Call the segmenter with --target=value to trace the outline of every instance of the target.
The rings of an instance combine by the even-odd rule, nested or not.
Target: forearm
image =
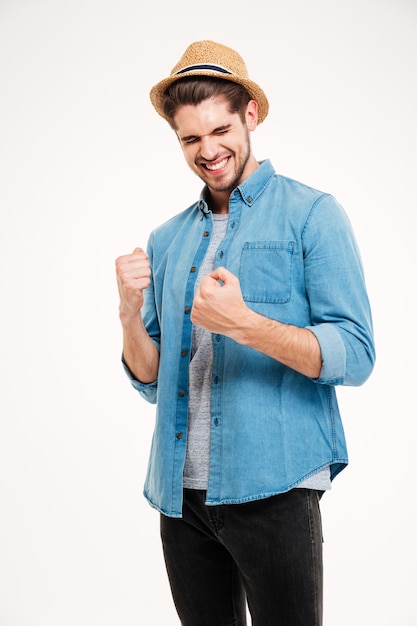
[[[158,376],[159,358],[158,349],[150,338],[143,323],[141,312],[144,301],[144,291],[149,288],[151,271],[148,254],[138,247],[131,254],[120,256],[116,261],[116,273],[120,298],[119,315],[123,330],[123,355],[125,363],[134,377],[139,381],[145,384],[154,382]]]
[[[259,314],[248,307],[243,299],[238,278],[223,267],[219,267],[210,274],[202,278],[199,288],[195,296],[191,316],[192,321],[213,333],[219,333],[229,337],[241,344],[249,347],[269,356],[300,373],[311,378],[319,378],[322,365],[322,358],[320,345],[316,337],[310,330],[282,323]]]
[[[123,357],[129,369],[136,379],[145,384],[150,383],[155,381],[158,375],[159,359],[159,353],[154,343],[150,338],[145,328],[140,313],[133,317],[120,313],[120,319],[122,324],[123,334]]]
[[[241,318],[238,325],[229,335],[238,342],[261,352],[275,359],[285,365],[304,375],[314,379],[319,377],[322,365],[322,357],[319,343],[314,334],[307,329],[281,323],[277,321],[263,316],[247,308],[246,315]]]

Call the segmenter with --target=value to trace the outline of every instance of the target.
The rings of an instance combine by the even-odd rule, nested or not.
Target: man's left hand
[[[242,296],[239,279],[225,268],[220,267],[202,278],[194,299],[191,317],[193,323],[200,326],[213,333],[219,333],[228,336],[232,336],[234,330],[238,329],[240,323],[245,317],[249,311]]]

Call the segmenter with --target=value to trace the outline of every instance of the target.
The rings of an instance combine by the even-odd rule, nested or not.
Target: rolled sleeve
[[[308,326],[307,329],[311,331],[316,337],[320,346],[322,358],[322,367],[319,378],[315,379],[317,383],[336,385],[340,385],[344,382],[346,371],[346,349],[343,341],[336,327],[330,324],[321,324],[316,326]]]
[[[157,394],[157,380],[150,383],[143,383],[135,377],[126,363],[122,354],[121,360],[125,372],[130,381],[131,384],[135,390],[139,392],[144,399],[153,404],[157,403],[156,402]]]
[[[306,286],[311,309],[310,324],[306,327],[317,336],[322,352],[322,370],[316,382],[325,384],[357,386],[363,384],[372,371],[375,355],[371,312],[360,254],[350,222],[343,208],[332,196],[325,195],[321,197],[314,205],[310,213],[303,233]]]

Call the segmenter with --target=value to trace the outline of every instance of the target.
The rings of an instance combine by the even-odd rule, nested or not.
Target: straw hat
[[[171,84],[180,79],[187,77],[206,76],[219,78],[238,83],[246,89],[252,99],[258,103],[258,123],[262,122],[267,115],[269,106],[268,101],[263,91],[256,83],[249,79],[245,63],[241,56],[234,50],[224,45],[209,40],[205,40],[192,43],[172,70],[170,76],[157,84],[150,90],[150,99],[158,114],[165,117],[162,107],[162,99],[165,91]]]

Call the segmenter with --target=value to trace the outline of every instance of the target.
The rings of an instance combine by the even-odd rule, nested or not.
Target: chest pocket
[[[239,276],[243,298],[246,302],[269,303],[284,303],[289,302],[291,295],[292,264],[294,249],[294,241],[261,241],[259,242],[245,242],[241,255]]]

